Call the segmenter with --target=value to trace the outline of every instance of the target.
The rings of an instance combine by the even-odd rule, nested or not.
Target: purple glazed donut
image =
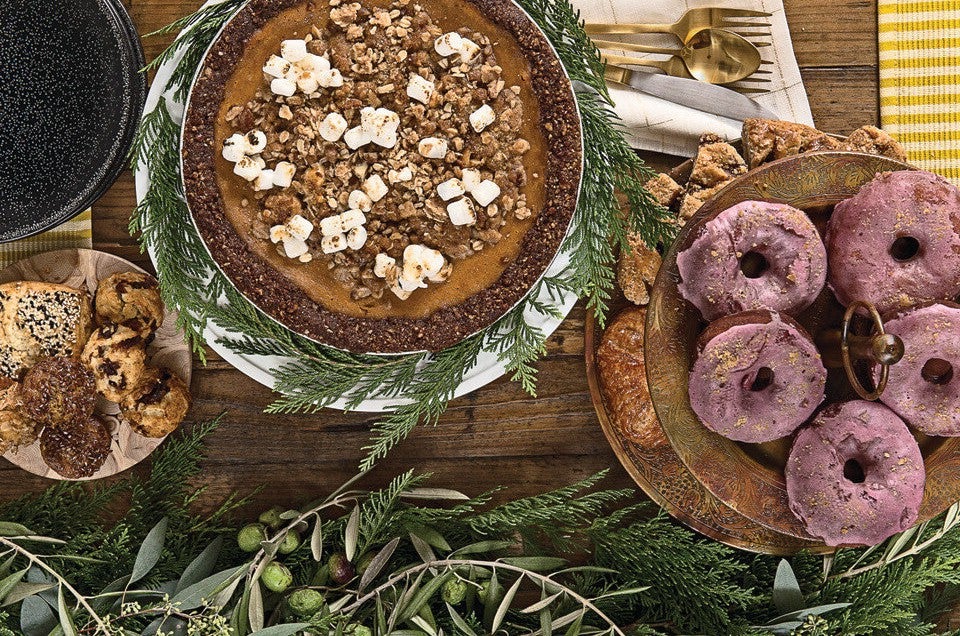
[[[703,424],[709,429],[735,441],[755,443],[768,441],[789,435],[808,418],[822,401],[827,374],[810,336],[789,317],[763,310],[755,310],[726,317],[712,323],[700,337],[699,346],[700,352],[691,371],[688,390],[691,406]]]
[[[881,396],[881,400],[916,429],[928,435],[943,436],[960,436],[960,307],[937,304],[906,310],[885,324],[885,330],[900,337],[904,344],[904,357],[889,368],[889,378],[887,387]]]
[[[790,509],[812,535],[820,538],[828,545],[874,545],[914,524],[917,519],[925,483],[925,468],[918,444],[903,421],[891,410],[880,404],[862,400],[829,405],[811,423],[796,434],[785,468],[786,487]]]
[[[960,294],[960,191],[944,179],[932,173],[919,171],[898,171],[879,174],[853,197],[837,204],[830,219],[826,237],[829,254],[829,283],[838,300],[845,305],[857,300],[870,301],[883,313],[934,300],[949,300]]]
[[[679,290],[683,297],[692,303],[708,321],[745,310],[766,309],[794,314],[808,307],[818,296],[825,284],[827,264],[825,248],[817,230],[805,213],[788,205],[768,202],[745,201],[723,211],[704,225],[702,232],[687,249],[677,255],[677,264],[681,278]]]

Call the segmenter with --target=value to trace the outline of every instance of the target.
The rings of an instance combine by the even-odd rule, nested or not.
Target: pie
[[[576,205],[582,167],[580,127],[572,88],[552,47],[529,17],[509,0],[381,0],[309,2],[302,0],[252,0],[228,24],[209,50],[188,104],[183,139],[184,183],[191,214],[211,255],[238,290],[263,311],[293,331],[324,344],[356,352],[387,353],[443,349],[488,326],[519,302],[545,271],[558,250]]]

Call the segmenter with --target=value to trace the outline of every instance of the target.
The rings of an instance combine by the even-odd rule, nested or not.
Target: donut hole
[[[951,363],[945,360],[938,358],[930,358],[923,366],[921,370],[921,377],[926,381],[938,385],[944,385],[949,383],[953,376],[953,367]]]
[[[903,236],[897,238],[891,245],[889,251],[890,255],[897,261],[902,262],[910,261],[918,256],[920,251],[920,243],[916,238],[909,236]]]
[[[755,251],[748,251],[740,258],[740,269],[744,276],[751,279],[759,278],[765,272],[770,268],[770,264],[766,257],[760,253]]]
[[[757,392],[764,390],[773,384],[774,376],[773,370],[767,367],[761,367],[747,386],[750,391]]]
[[[863,483],[865,480],[865,473],[863,467],[860,462],[853,458],[846,460],[843,466],[843,474],[844,478],[853,483]]]

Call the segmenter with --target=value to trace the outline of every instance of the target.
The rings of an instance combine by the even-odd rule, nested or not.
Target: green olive
[[[442,590],[442,597],[445,602],[451,605],[456,605],[460,603],[465,599],[467,590],[467,585],[464,581],[457,579],[452,579],[445,583]]]
[[[282,521],[280,516],[282,509],[278,507],[274,507],[260,514],[259,518],[259,522],[273,529],[277,528],[281,525]]]
[[[296,532],[290,531],[285,534],[283,539],[278,548],[278,552],[281,554],[288,554],[293,552],[300,546],[301,542],[299,535]]]
[[[271,562],[266,567],[261,575],[261,579],[265,587],[269,590],[275,592],[283,592],[293,583],[293,576],[289,569],[281,563],[277,562]]]
[[[262,524],[254,523],[243,527],[238,533],[237,538],[237,542],[241,550],[245,552],[255,552],[261,549],[261,542],[267,540],[267,534],[266,529]]]
[[[299,589],[292,593],[288,598],[288,604],[293,611],[300,616],[311,616],[322,608],[325,602],[323,595],[319,591],[312,589]]]

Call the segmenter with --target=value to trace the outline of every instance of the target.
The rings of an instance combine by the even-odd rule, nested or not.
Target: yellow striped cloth
[[[35,236],[4,244],[0,244],[0,269],[17,261],[35,254],[55,250],[73,248],[92,248],[92,220],[91,210],[87,210],[68,221],[50,230]]]
[[[928,171],[937,172],[960,186],[960,64],[960,0],[878,0],[878,30],[880,74],[880,102],[882,127],[897,138],[906,148],[910,162]]]

